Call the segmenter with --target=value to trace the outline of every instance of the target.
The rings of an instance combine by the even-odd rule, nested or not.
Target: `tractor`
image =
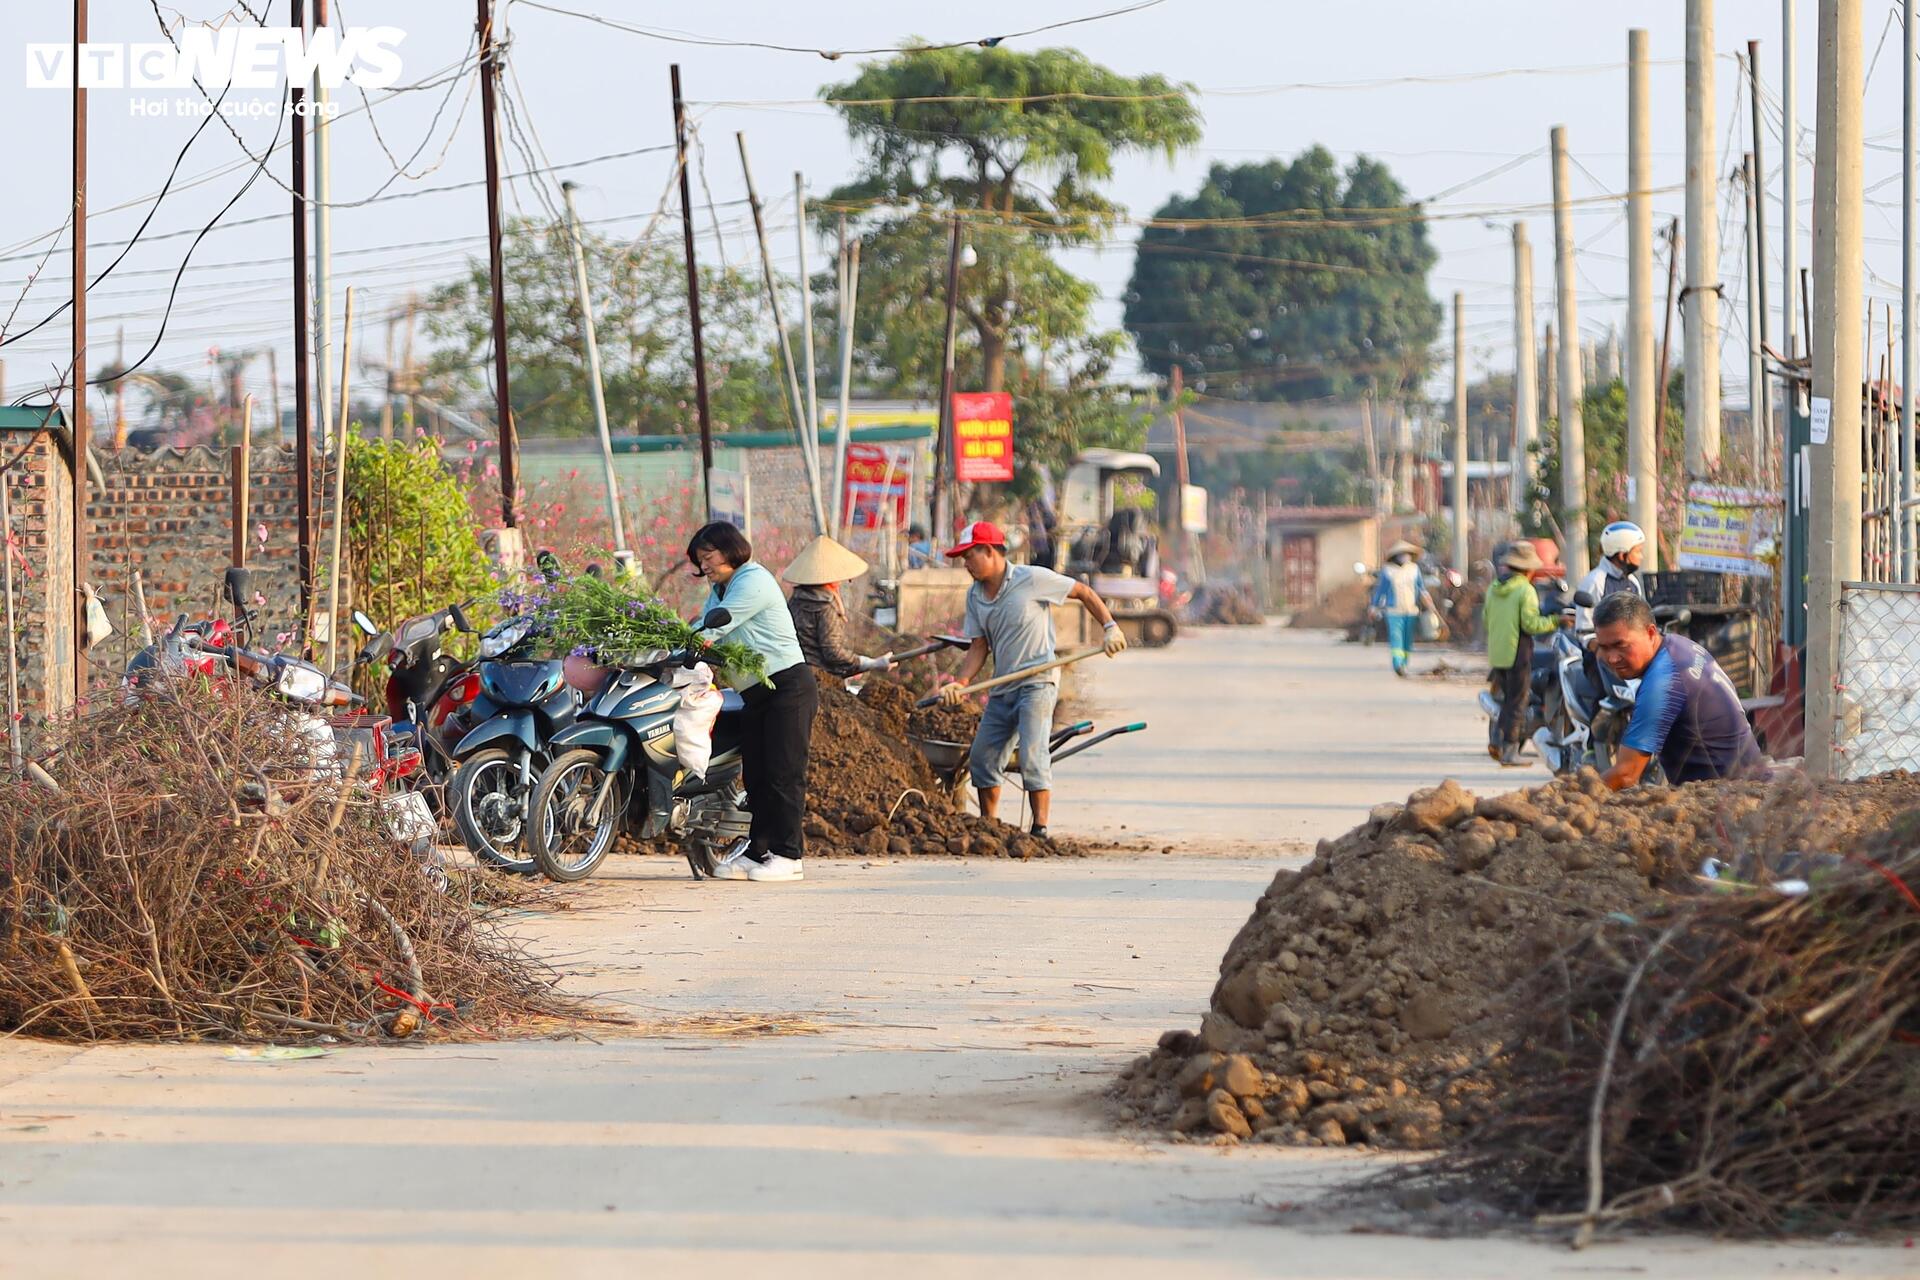
[[[1159,475],[1159,463],[1147,454],[1099,448],[1082,451],[1068,471],[1060,491],[1052,543],[1054,568],[1091,585],[1109,604],[1129,643],[1158,648],[1172,642],[1177,630],[1175,614],[1162,603],[1160,558],[1152,511],[1154,479]]]

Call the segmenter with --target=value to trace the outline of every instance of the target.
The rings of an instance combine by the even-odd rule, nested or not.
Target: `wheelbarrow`
[[[909,734],[909,739],[927,760],[945,790],[950,794],[957,791],[966,768],[971,744],[947,741]],[[1083,720],[1057,729],[1049,736],[1050,758],[1056,763],[1117,736],[1145,730],[1147,722],[1137,722],[1095,733],[1093,722]],[[1019,755],[1016,748],[1007,766],[1008,771],[1017,771]],[[1084,736],[1084,741],[1066,744]]]

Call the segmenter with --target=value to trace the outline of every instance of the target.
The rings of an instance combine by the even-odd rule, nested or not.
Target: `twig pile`
[[[58,788],[0,777],[0,1030],[74,1039],[160,1038],[241,1040],[405,1036],[427,1026],[495,1027],[517,1018],[564,1012],[533,964],[500,936],[470,896],[437,887],[420,860],[389,836],[372,792],[315,775],[311,745],[298,739],[286,709],[250,689],[186,682],[156,687],[136,704],[103,708],[51,730],[37,752]]]
[[[1877,861],[1859,856],[1797,898],[1762,890],[1698,900],[1652,921],[1603,921],[1515,992],[1512,1006],[1519,1025],[1506,1093],[1460,1145],[1432,1163],[1387,1175],[1387,1179],[1470,1189],[1550,1225],[1576,1226],[1582,1244],[1598,1225],[1653,1218],[1746,1234],[1909,1229],[1920,1222],[1920,902],[1920,857],[1910,853]],[[1891,849],[1913,849],[1910,819],[1884,843]]]

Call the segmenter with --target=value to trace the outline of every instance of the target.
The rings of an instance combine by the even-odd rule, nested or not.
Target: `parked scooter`
[[[468,729],[472,717],[463,715],[479,695],[480,684],[469,663],[447,654],[444,643],[450,634],[475,632],[459,603],[429,614],[404,620],[390,635],[375,633],[364,614],[355,613],[355,624],[371,638],[356,660],[356,666],[385,659],[389,669],[383,697],[397,737],[412,737],[418,744],[426,777],[436,784],[445,784],[455,764],[454,747]]]
[[[488,864],[518,873],[532,873],[538,866],[525,835],[537,779],[552,760],[552,737],[573,724],[581,707],[581,694],[566,682],[563,661],[534,659],[530,652],[535,634],[534,620],[521,616],[498,624],[479,642],[478,693],[466,718],[472,725],[451,751],[459,766],[452,779],[450,801],[455,824],[469,850]]]
[[[722,852],[751,833],[739,751],[739,695],[726,690],[712,737],[712,755],[704,777],[687,778],[678,759],[673,721],[683,695],[671,682],[672,669],[690,667],[704,659],[702,652],[656,650],[624,663],[602,691],[589,701],[574,724],[554,734],[548,747],[554,756],[538,780],[527,839],[541,871],[557,881],[577,881],[594,873],[622,829],[631,829],[642,839],[664,835],[681,849],[696,879],[713,875]],[[732,619],[726,609],[714,609],[701,621],[703,630],[723,626]]]

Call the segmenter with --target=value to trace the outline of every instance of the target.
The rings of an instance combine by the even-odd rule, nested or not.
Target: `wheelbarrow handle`
[[[1084,720],[1060,728],[1054,731],[1050,739],[1050,751],[1056,750],[1063,744],[1072,738],[1091,732],[1094,727],[1093,722]]]
[[[1056,762],[1086,750],[1114,737],[1144,730],[1147,726],[1146,722],[1138,722],[1127,725],[1108,729],[1081,742],[1077,742],[1052,756],[1052,760]]]

